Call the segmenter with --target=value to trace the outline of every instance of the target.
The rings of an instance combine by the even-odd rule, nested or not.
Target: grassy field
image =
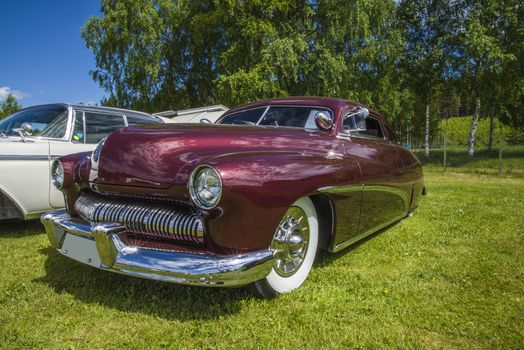
[[[518,179],[452,174],[428,174],[429,193],[414,216],[388,228],[360,244],[335,255],[321,254],[309,278],[300,290],[273,300],[257,300],[247,289],[209,289],[171,285],[120,276],[90,268],[64,258],[50,248],[39,223],[0,224],[0,347],[4,349],[19,348],[122,349],[156,348],[323,349],[449,348],[472,349],[485,348],[524,349],[524,179]]]

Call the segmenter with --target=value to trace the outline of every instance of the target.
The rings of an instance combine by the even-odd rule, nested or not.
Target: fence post
[[[499,134],[499,159],[498,164],[499,168],[498,170],[499,176],[502,175],[502,152],[503,138],[502,125],[499,120],[499,129],[500,127]]]
[[[448,118],[446,118],[445,126],[444,141],[444,145],[443,164],[443,170],[446,171],[447,161],[447,142],[448,124]]]

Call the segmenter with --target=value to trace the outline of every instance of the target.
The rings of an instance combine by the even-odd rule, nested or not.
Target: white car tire
[[[257,293],[264,298],[271,298],[283,293],[288,293],[301,286],[306,279],[314,263],[318,245],[319,229],[317,214],[313,203],[310,198],[304,197],[292,204],[285,214],[275,232],[270,248],[274,254],[274,265],[269,275],[264,279],[255,283],[254,286]]]

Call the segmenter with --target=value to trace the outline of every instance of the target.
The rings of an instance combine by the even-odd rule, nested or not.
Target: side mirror
[[[18,133],[24,143],[28,142],[27,141],[25,137],[26,136],[31,136],[32,134],[32,126],[30,123],[24,122],[21,126],[20,128],[14,128],[12,129],[13,131]]]
[[[331,116],[328,113],[324,112],[319,112],[315,115],[314,120],[316,125],[318,129],[324,131],[328,131],[332,129],[333,127],[333,120]]]
[[[27,136],[31,136],[33,132],[31,123],[25,122],[23,124],[22,122],[21,128],[25,135]]]
[[[203,119],[200,119],[200,123],[207,124],[212,124],[214,123],[209,120],[210,119],[205,118],[201,118]]]

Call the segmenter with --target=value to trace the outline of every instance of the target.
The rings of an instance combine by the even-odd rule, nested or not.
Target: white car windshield
[[[0,121],[0,132],[12,136],[19,135],[12,129],[20,128],[23,123],[28,123],[32,126],[33,136],[41,136],[53,138],[61,138],[65,136],[68,113],[66,106],[37,106],[24,109]]]

